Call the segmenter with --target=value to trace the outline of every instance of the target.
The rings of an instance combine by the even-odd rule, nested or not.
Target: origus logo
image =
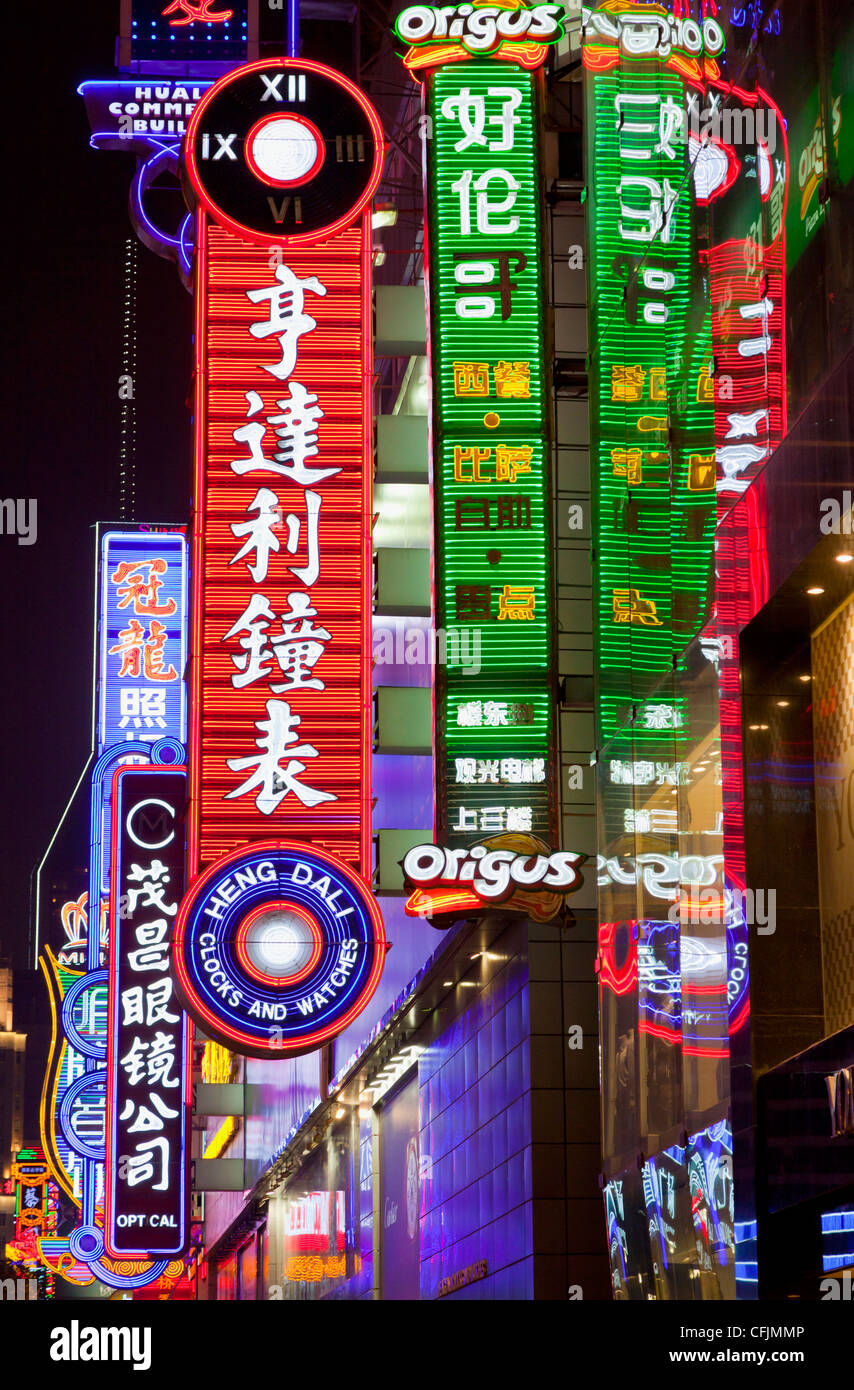
[[[409,7],[398,16],[394,30],[399,38],[416,47],[428,44],[455,42],[473,56],[483,56],[495,53],[504,43],[541,45],[555,43],[563,36],[565,7],[561,4],[527,5],[484,5],[463,4],[436,8],[420,5]]]
[[[622,57],[663,59],[666,66],[694,83],[703,79],[714,81],[720,79],[720,68],[717,59],[724,49],[725,39],[721,26],[711,15],[700,21],[690,18],[677,18],[658,3],[629,5],[623,0],[607,0],[598,10],[582,7],[581,33],[583,42],[583,64],[593,72],[605,72],[616,66]]]
[[[579,888],[582,880],[578,867],[587,856],[573,852],[551,852],[548,846],[532,836],[510,833],[465,849],[449,849],[430,844],[413,847],[402,861],[404,876],[414,891],[406,903],[405,911],[410,916],[454,918],[500,905],[503,910],[519,911],[542,921],[549,920],[559,912],[565,895]]]

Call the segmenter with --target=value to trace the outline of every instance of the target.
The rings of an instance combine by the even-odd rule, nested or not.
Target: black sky
[[[21,9],[17,20],[40,23],[5,42],[5,169],[3,278],[6,301],[2,322],[3,395],[2,497],[38,499],[38,539],[32,546],[19,546],[14,535],[0,535],[0,583],[5,613],[2,667],[2,748],[0,782],[0,951],[25,966],[31,870],[43,852],[90,750],[92,684],[93,524],[117,520],[123,269],[128,234],[127,194],[135,163],[133,155],[91,151],[84,103],[75,90],[83,79],[114,76],[113,59],[119,3],[82,4]],[[172,265],[139,246],[137,317],[137,521],[187,521],[190,502],[191,431],[187,400],[191,369],[191,302]]]

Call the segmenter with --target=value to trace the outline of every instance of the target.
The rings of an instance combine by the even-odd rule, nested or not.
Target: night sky
[[[0,951],[25,966],[31,871],[41,857],[89,753],[91,724],[94,522],[118,520],[122,311],[128,189],[135,165],[134,155],[90,150],[88,120],[76,86],[87,78],[112,77],[119,4],[52,6],[37,13],[41,32],[6,38],[6,160],[3,345],[4,431],[2,498],[37,498],[38,541],[21,546],[14,535],[0,534],[0,580],[6,608],[2,666],[3,738],[0,843]],[[139,245],[137,317],[137,501],[135,521],[187,521],[190,503],[191,431],[187,401],[191,378],[191,301],[173,266]],[[35,17],[32,9],[18,11],[17,22]]]

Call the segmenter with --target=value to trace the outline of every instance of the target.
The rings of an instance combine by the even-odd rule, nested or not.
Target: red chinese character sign
[[[105,1237],[108,1252],[112,1257],[140,1259],[182,1254],[188,1242],[188,1214],[189,1022],[175,1000],[169,970],[169,946],[183,886],[185,768],[153,765],[146,767],[120,767],[113,776],[112,893],[111,899],[109,1024],[106,1054],[107,1088]]]
[[[211,88],[194,113],[185,148],[186,173],[198,210],[196,285],[196,457],[188,852],[191,877],[242,846],[283,838],[306,845],[364,883],[370,876],[370,824],[372,520],[370,203],[384,163],[382,130],[375,112],[352,82],[316,63],[279,59],[241,67]],[[215,1021],[189,996],[188,1006],[215,1033]],[[373,993],[379,974],[368,968],[364,983]],[[229,1021],[229,1045],[240,1049]]]

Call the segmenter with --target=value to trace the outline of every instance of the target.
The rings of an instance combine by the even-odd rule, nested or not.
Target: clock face
[[[369,889],[343,861],[311,847],[280,840],[255,842],[217,860],[195,882],[184,899],[175,922],[172,951],[177,985],[185,1006],[209,1037],[244,1055],[274,1059],[311,1051],[339,1034],[362,1011],[378,985],[385,957],[385,939],[380,911]]]
[[[227,75],[210,89],[194,112],[185,143],[186,173],[197,197],[217,222],[244,238],[265,243],[288,245],[317,241],[353,223],[375,192],[382,169],[385,147],[377,113],[355,85],[338,73],[310,61],[279,59],[244,66]]]

